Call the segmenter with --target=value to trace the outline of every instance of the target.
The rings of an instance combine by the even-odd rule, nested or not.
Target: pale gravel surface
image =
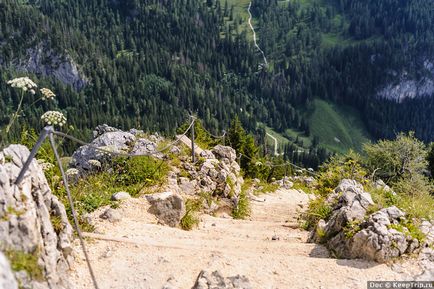
[[[117,242],[93,239],[88,241],[89,252],[101,289],[115,288],[120,289],[160,289],[169,280],[173,288],[187,289],[192,287],[198,274],[202,269],[211,270],[219,270],[226,276],[244,275],[249,278],[254,288],[263,289],[331,288],[336,289],[366,288],[367,280],[400,280],[401,278],[386,265],[359,260],[339,260],[328,258],[326,249],[318,245],[306,243],[307,232],[290,228],[298,214],[299,204],[306,204],[308,199],[306,195],[294,190],[280,190],[275,193],[258,197],[265,198],[265,202],[252,201],[252,220],[234,220],[204,215],[198,228],[190,232],[158,225],[155,217],[147,212],[149,205],[144,198],[125,200],[118,210],[123,217],[122,221],[113,224],[97,218],[101,211],[95,212],[94,216],[97,223],[97,233],[109,238],[123,238],[129,242]],[[76,245],[76,261],[72,276],[77,289],[92,288],[88,271]],[[270,240],[274,235],[280,238],[276,241]]]

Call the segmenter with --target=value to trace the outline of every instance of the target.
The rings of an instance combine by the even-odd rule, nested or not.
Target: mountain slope
[[[259,121],[281,134],[295,131],[310,138],[320,137],[317,121],[312,122],[305,111],[314,111],[319,98],[332,104],[353,106],[358,110],[369,132],[374,138],[389,137],[400,131],[415,130],[418,137],[430,142],[434,135],[433,97],[420,95],[413,98],[383,99],[384,93],[411,82],[417,89],[431,85],[433,56],[429,48],[434,42],[432,18],[434,11],[432,2],[417,0],[403,2],[391,0],[380,2],[322,0],[286,1],[268,0],[252,2],[253,23],[259,38],[259,44],[271,63],[266,67],[261,64],[262,57],[253,45],[251,33],[246,23],[248,1],[152,0],[141,1],[85,0],[74,1],[58,0],[23,1],[8,0],[0,3],[0,79],[2,83],[18,75],[29,74],[41,85],[52,87],[58,96],[55,103],[29,108],[37,96],[25,96],[24,113],[8,138],[17,139],[24,126],[40,128],[39,116],[47,109],[62,109],[78,136],[88,136],[92,128],[102,123],[124,128],[135,127],[151,131],[157,130],[172,133],[186,118],[188,112],[196,112],[207,128],[218,134],[236,114],[250,131],[254,131]],[[0,85],[0,126],[5,126],[19,101],[19,94],[5,85]],[[357,137],[343,147],[359,146],[363,138]],[[352,122],[356,130],[364,131],[360,122]]]

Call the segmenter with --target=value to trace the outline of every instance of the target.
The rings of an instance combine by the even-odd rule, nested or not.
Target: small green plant
[[[5,163],[12,163],[13,161],[13,160],[12,156],[6,155],[4,156],[5,160]]]
[[[349,222],[348,222],[344,228],[343,229],[344,234],[346,238],[351,238],[358,232],[362,229],[360,225],[361,225],[361,221],[359,220],[354,220]]]
[[[426,237],[423,233],[419,228],[418,223],[416,220],[416,224],[412,221],[405,219],[404,219],[398,224],[392,224],[388,227],[398,231],[419,241],[419,243],[423,243]]]
[[[241,192],[238,198],[238,202],[236,206],[235,205],[232,211],[232,217],[235,219],[244,219],[250,216],[251,210],[250,206],[250,202],[247,195],[245,191],[241,191]]]
[[[235,187],[233,180],[229,177],[227,177],[226,180],[226,182],[230,189],[230,191],[228,195],[229,198],[232,198],[234,195],[234,185]]]
[[[309,193],[313,190],[307,186],[304,182],[298,180],[293,182],[293,186],[292,189],[297,190],[301,190],[306,193]]]
[[[31,254],[20,251],[12,250],[5,250],[5,254],[7,258],[10,262],[12,270],[16,272],[20,271],[24,271],[28,273],[29,277],[34,280],[40,281],[44,281],[44,276],[42,268],[38,264],[39,253],[37,251]]]
[[[326,202],[324,197],[318,197],[318,198],[311,201],[310,201],[308,209],[306,212],[302,213],[301,218],[303,221],[303,228],[308,229],[313,229],[317,225],[318,221],[322,219],[326,221],[328,220],[332,212],[332,207]]]
[[[188,199],[186,202],[186,212],[182,219],[181,218],[180,224],[181,228],[188,231],[191,230],[198,225],[199,221],[199,219],[197,216],[197,212],[201,211],[202,205],[202,200],[203,199],[200,198],[196,199]]]
[[[50,219],[54,230],[55,231],[57,235],[58,234],[63,231],[64,227],[64,224],[60,216],[52,215],[50,215]]]
[[[320,240],[321,244],[325,239],[326,235],[326,233],[323,228],[316,226],[316,234],[319,238],[321,241]]]
[[[381,188],[376,188],[371,185],[367,185],[369,186],[365,186],[365,190],[370,193],[373,200],[376,205],[377,210],[391,206],[396,205],[398,205],[398,196],[391,191],[388,191]]]
[[[18,210],[15,208],[11,206],[8,206],[6,209],[6,213],[9,215],[14,215],[18,217],[22,216],[25,212],[24,210]]]

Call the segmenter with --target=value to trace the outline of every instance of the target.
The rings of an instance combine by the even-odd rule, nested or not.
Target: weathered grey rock
[[[434,249],[430,247],[424,247],[419,254],[419,257],[418,264],[422,270],[422,274],[413,278],[417,281],[430,281],[434,280]]]
[[[139,138],[135,143],[133,148],[131,151],[132,154],[139,155],[148,155],[161,158],[163,157],[163,154],[157,152],[157,145],[156,143],[151,141],[144,138]]]
[[[190,179],[188,179],[183,176],[179,178],[177,189],[182,192],[188,194],[195,194],[199,192],[204,192],[228,198],[232,198],[236,199],[240,194],[242,185],[245,182],[240,174],[240,168],[235,159],[235,150],[229,147],[219,145],[214,148],[212,155],[207,150],[205,152],[209,158],[206,159],[195,166],[186,162],[183,163],[183,167],[190,177]],[[177,191],[172,184],[170,186],[172,191]],[[220,158],[220,159],[213,158],[215,157]]]
[[[316,185],[316,180],[314,177],[310,176],[304,176],[304,171],[302,170],[297,170],[296,172],[301,175],[296,176],[292,176],[288,178],[290,180],[296,182],[300,182],[304,184],[309,187],[312,187]]]
[[[119,222],[122,218],[120,214],[120,213],[115,210],[111,208],[109,208],[105,210],[100,216],[101,219],[108,220],[108,221],[113,223],[115,222]]]
[[[338,187],[335,190],[336,193],[341,194],[337,204],[335,205],[334,210],[325,228],[325,237],[330,238],[343,230],[347,223],[357,221],[362,221],[364,218],[367,210],[369,206],[374,204],[369,193],[364,192],[362,186],[356,182],[351,180],[342,180]]]
[[[201,271],[197,279],[195,284],[191,289],[249,289],[253,288],[250,283],[248,277],[238,275],[233,277],[229,277],[225,278],[219,271],[215,271],[211,273],[207,271]]]
[[[179,183],[178,185],[182,193],[189,195],[193,195],[197,193],[198,189],[198,184],[197,180],[191,180],[187,178],[183,177],[180,177],[179,179]]]
[[[143,135],[144,133],[144,131],[143,130],[139,130],[134,128],[132,129],[130,129],[129,132],[130,133],[137,137],[138,136]]]
[[[8,261],[1,251],[0,253],[0,289],[18,289],[18,284],[11,269],[10,265]]]
[[[93,132],[93,137],[96,138],[104,134],[105,133],[110,132],[114,132],[121,131],[120,129],[113,127],[110,126],[106,124],[101,124],[103,125],[98,125]]]
[[[434,245],[434,221],[430,222],[426,220],[423,220],[420,226],[420,229],[422,233],[426,236],[425,241],[425,247],[428,247]]]
[[[131,146],[135,143],[136,139],[135,136],[130,133],[121,131],[115,131],[113,132],[108,132],[96,138],[92,143],[94,145],[98,147],[114,147],[120,150],[124,150],[125,151],[129,150]]]
[[[390,187],[386,184],[385,184],[383,180],[379,179],[374,182],[374,186],[376,189],[380,189],[386,192],[392,192],[390,193],[397,194],[395,193],[394,193]]]
[[[343,180],[335,190],[335,196],[338,202],[330,201],[330,204],[334,204],[332,213],[327,223],[320,222],[315,230],[311,233],[310,240],[316,242],[325,242],[327,247],[334,252],[337,257],[350,259],[359,258],[384,262],[407,253],[411,253],[421,246],[417,240],[412,238],[408,232],[406,232],[404,227],[400,230],[393,229],[400,226],[400,222],[405,216],[404,212],[394,206],[382,209],[374,213],[367,217],[366,212],[369,207],[374,204],[369,193],[365,192],[360,184],[352,180]]]
[[[200,155],[200,157],[202,157],[208,159],[214,159],[216,158],[212,151],[208,150],[203,150]]]
[[[179,147],[175,146],[174,146],[170,149],[170,153],[172,153],[176,155],[180,154],[181,153],[181,149]]]
[[[236,160],[236,153],[234,149],[228,146],[218,145],[212,149],[212,153],[216,156],[216,158],[220,160],[221,159],[225,158],[229,160],[229,162],[232,162]]]
[[[293,182],[290,181],[289,177],[284,177],[283,179],[279,180],[273,182],[273,184],[275,184],[279,185],[279,187],[286,189],[291,189],[293,186]]]
[[[40,75],[54,77],[65,84],[70,85],[78,91],[87,85],[88,81],[87,77],[82,72],[72,57],[68,55],[60,55],[52,49],[46,43],[42,42],[26,50],[26,55],[21,59],[13,61],[12,65],[19,71],[29,72]]]
[[[120,192],[114,193],[111,198],[113,201],[117,201],[124,200],[131,198],[130,194],[128,192],[124,192],[122,191]]]
[[[181,219],[186,213],[185,205],[184,201],[181,196],[178,195],[171,192],[165,192],[156,194],[146,195],[146,198],[151,205],[149,212],[157,216],[158,219],[165,224],[175,228],[179,223]]]
[[[434,70],[431,68],[429,72],[430,77],[423,77],[420,79],[408,79],[406,75],[401,75],[399,79],[395,82],[387,85],[376,93],[379,98],[384,98],[399,102],[400,103],[404,100],[408,98],[412,99],[414,98],[429,97],[434,94],[434,82],[432,79],[432,75],[434,75]]]
[[[95,167],[89,160],[95,160],[104,163],[113,157],[110,154],[100,150],[95,149],[94,147],[100,148],[110,152],[120,153],[121,152],[129,152],[136,139],[131,133],[119,131],[110,131],[102,134],[92,141],[91,146],[88,145],[82,146],[73,153],[71,163],[72,166],[80,170],[81,172],[86,171],[92,171]]]
[[[342,250],[338,250],[341,257],[346,258],[361,258],[380,262],[384,262],[392,258],[400,256],[406,253],[411,253],[411,250],[414,250],[413,240],[409,238],[403,233],[389,227],[392,224],[398,224],[400,219],[404,214],[395,207],[389,207],[381,210],[371,215],[368,220],[361,224],[362,230],[356,233],[353,237],[346,241],[345,246]],[[336,241],[332,239],[330,243],[338,245]]]
[[[27,278],[19,278],[25,288],[71,288],[67,277],[71,252],[72,228],[69,223],[64,206],[51,191],[41,168],[34,159],[31,164],[21,184],[17,186],[14,183],[22,166],[29,154],[28,148],[20,145],[12,145],[0,152],[0,200],[0,250],[7,250],[20,251],[30,254],[36,254],[46,281],[38,281]],[[56,227],[53,227],[52,219],[56,219]],[[26,275],[25,272],[21,272],[19,276]]]

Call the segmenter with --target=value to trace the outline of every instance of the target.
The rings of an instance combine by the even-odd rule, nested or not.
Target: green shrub
[[[326,221],[328,220],[332,212],[332,206],[325,202],[325,197],[319,197],[311,201],[310,201],[308,209],[306,212],[302,213],[301,218],[303,222],[302,227],[307,230],[312,229],[317,225],[318,221],[322,219]]]
[[[368,210],[374,212],[374,208],[377,210],[395,205],[396,207],[398,204],[398,196],[391,191],[387,191],[382,189],[383,188],[375,188],[369,185],[365,187],[365,190],[371,194],[372,199],[375,204],[373,207],[373,209],[369,208]]]
[[[138,195],[147,187],[163,184],[166,179],[168,168],[167,163],[156,160],[150,157],[133,157],[131,158],[118,158],[113,161],[114,172],[110,173],[106,171],[96,173],[81,179],[75,184],[70,184],[70,189],[76,210],[80,216],[93,211],[102,206],[117,206],[118,204],[110,199],[114,193],[121,191],[127,192],[133,197]],[[65,189],[58,174],[54,174],[50,176],[50,185],[54,193],[65,205],[70,220],[72,220],[72,214]],[[93,228],[80,217],[80,224],[84,230],[92,230]]]
[[[398,231],[419,241],[419,243],[423,243],[426,237],[425,236],[419,228],[419,224],[415,224],[407,219],[400,222],[402,223],[399,224],[392,224],[388,227]]]
[[[202,198],[199,198],[195,199],[188,199],[185,204],[186,208],[186,212],[182,219],[181,218],[180,224],[181,228],[188,231],[191,230],[199,224],[199,218],[197,217],[197,213],[201,210],[202,206]]]
[[[247,195],[245,191],[241,191],[241,192],[238,198],[238,202],[237,206],[234,207],[232,211],[232,217],[235,219],[244,219],[251,215],[251,211],[250,206],[250,202]]]
[[[345,155],[338,155],[334,156],[327,162],[321,167],[319,174],[317,178],[317,192],[322,195],[326,196],[332,192],[339,184],[342,179],[352,179],[364,184],[366,183],[366,178],[367,172],[362,166],[362,160],[360,156],[356,152],[350,151]]]
[[[427,153],[426,146],[420,141],[415,138],[414,133],[411,132],[407,135],[402,133],[397,136],[395,140],[382,140],[375,144],[365,144],[363,148],[367,155],[366,161],[370,171],[387,182],[392,183],[404,178],[412,178],[417,175],[422,175],[428,164],[427,159],[426,161]]]
[[[166,162],[147,156],[138,156],[136,157],[129,157],[131,158],[124,157],[116,158],[113,162],[112,166],[114,170],[116,175],[115,182],[120,185],[134,185],[140,183],[145,183],[149,185],[154,185],[162,182],[168,171],[168,166]]]

